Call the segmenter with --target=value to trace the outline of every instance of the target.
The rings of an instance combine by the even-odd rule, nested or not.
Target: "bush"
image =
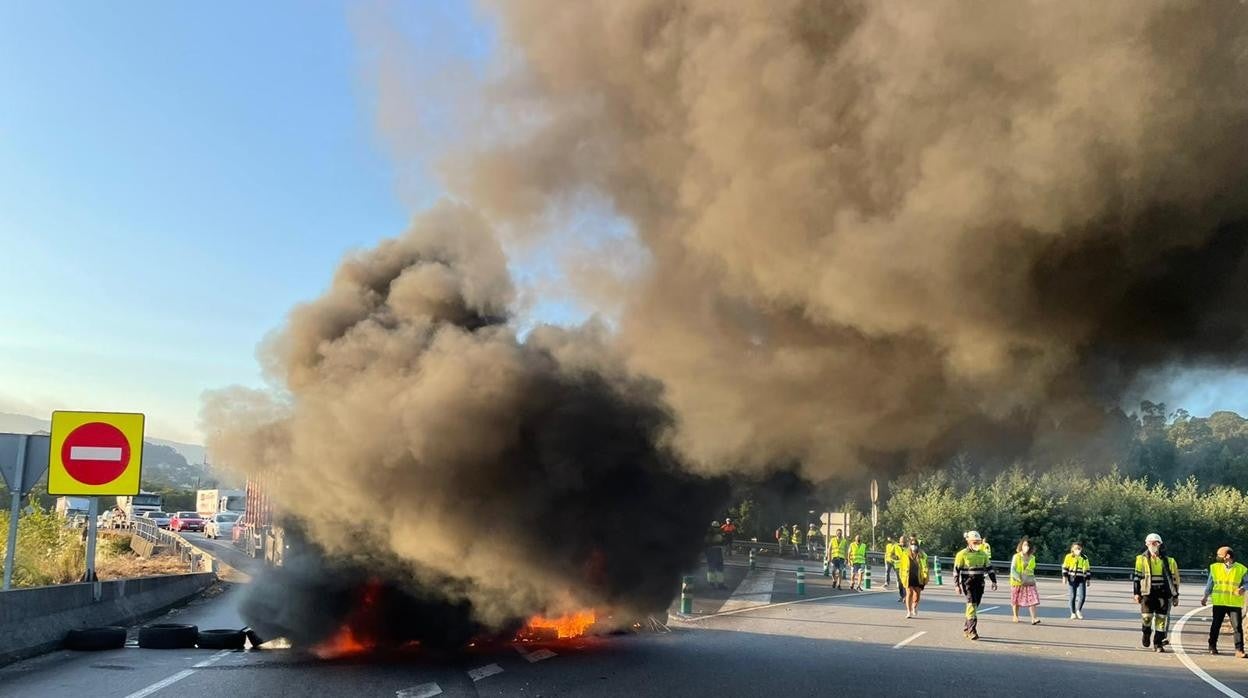
[[[992,543],[995,559],[1007,558],[1020,537],[1028,535],[1041,561],[1059,563],[1073,541],[1081,540],[1094,565],[1131,566],[1147,533],[1158,532],[1166,542],[1168,551],[1185,568],[1200,568],[1211,564],[1216,547],[1235,543],[1242,535],[1242,522],[1248,518],[1248,499],[1242,491],[1225,486],[1203,491],[1194,477],[1170,487],[1113,473],[1094,477],[1072,467],[1036,474],[1017,467],[991,478],[977,478],[965,472],[938,471],[906,481],[889,483],[892,494],[881,513],[881,528],[891,535],[917,533],[930,553],[948,555],[963,547],[963,532],[976,528]]]

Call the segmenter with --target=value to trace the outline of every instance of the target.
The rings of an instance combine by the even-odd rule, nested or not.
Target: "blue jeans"
[[[1068,581],[1068,600],[1071,614],[1082,610],[1086,597],[1086,583],[1083,579],[1078,581]]]

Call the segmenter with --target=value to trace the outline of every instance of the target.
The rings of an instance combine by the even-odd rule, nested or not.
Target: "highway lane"
[[[790,564],[775,563],[750,573],[742,563],[729,568],[730,590],[712,592],[700,587],[693,618],[671,621],[671,632],[591,638],[541,645],[478,647],[458,656],[433,656],[418,652],[384,658],[350,658],[324,662],[291,650],[264,650],[230,653],[128,649],[94,654],[60,652],[0,670],[0,696],[64,695],[88,690],[92,696],[131,696],[155,686],[151,696],[220,695],[502,696],[655,695],[721,696],[818,695],[840,692],[862,695],[948,695],[969,690],[1021,696],[1051,695],[1077,690],[1080,694],[1176,696],[1221,695],[1186,667],[1175,654],[1158,655],[1139,647],[1138,615],[1125,582],[1094,582],[1083,621],[1069,620],[1058,581],[1042,580],[1042,625],[1010,623],[1007,589],[986,595],[979,643],[961,637],[962,604],[950,585],[929,587],[919,618],[907,621],[894,591],[837,592],[813,568],[806,595],[798,597]],[[1204,655],[1206,625],[1197,613],[1186,624],[1182,641],[1192,660],[1235,692],[1248,695],[1248,660]],[[237,590],[182,610],[173,618],[222,627],[237,625]]]

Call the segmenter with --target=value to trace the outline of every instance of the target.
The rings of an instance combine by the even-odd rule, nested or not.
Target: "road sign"
[[[15,491],[20,494],[25,494],[44,476],[48,467],[49,439],[47,435],[6,434],[0,434],[0,475],[10,491]],[[22,461],[18,463],[19,453]]]
[[[870,497],[872,504],[878,503],[878,483],[876,479],[872,479],[870,483]]]
[[[135,495],[139,493],[143,439],[144,415],[130,413],[75,412],[59,411],[53,413],[50,443],[48,493],[52,495],[90,496],[97,495]]]

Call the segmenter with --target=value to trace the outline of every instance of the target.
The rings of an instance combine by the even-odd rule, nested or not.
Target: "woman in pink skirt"
[[[1013,557],[1010,570],[1011,602],[1014,622],[1019,622],[1019,607],[1026,607],[1031,617],[1031,624],[1035,625],[1041,623],[1036,613],[1040,601],[1036,585],[1035,572],[1036,561],[1028,538],[1024,537],[1019,542],[1016,548],[1016,553]]]

